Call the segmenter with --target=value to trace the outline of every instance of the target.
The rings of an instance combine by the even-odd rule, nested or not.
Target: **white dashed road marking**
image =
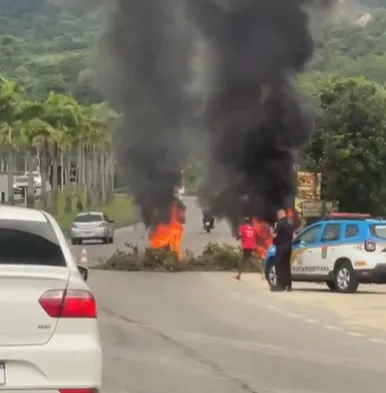
[[[358,337],[365,337],[365,334],[356,332],[346,332],[346,334],[351,336]]]
[[[277,312],[281,312],[281,309],[280,309],[276,307],[271,305],[267,305],[266,307],[272,310]]]
[[[329,330],[339,331],[343,331],[344,330],[340,327],[331,325],[325,325],[324,327]]]
[[[324,328],[328,330],[343,333],[352,337],[365,338],[370,342],[376,344],[386,345],[386,340],[379,339],[375,338],[369,338],[363,333],[350,331],[346,331],[341,327],[333,325],[323,325]],[[322,324],[317,319],[309,318],[299,314],[289,313],[284,314],[287,318],[298,319],[310,324]],[[272,305],[264,305],[264,307],[276,312],[282,312],[282,310]]]
[[[386,345],[386,340],[376,339],[368,339],[370,342],[378,344]]]
[[[319,322],[315,319],[309,318],[305,318],[305,322],[312,324],[315,324]]]
[[[292,318],[296,319],[300,319],[304,318],[302,315],[290,313],[287,313],[286,316]]]

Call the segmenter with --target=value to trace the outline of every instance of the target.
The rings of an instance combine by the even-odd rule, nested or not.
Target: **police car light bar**
[[[371,218],[371,215],[367,213],[349,213],[337,212],[333,212],[329,214],[330,219],[331,218],[335,218],[346,219],[344,218],[351,219],[360,219]]]

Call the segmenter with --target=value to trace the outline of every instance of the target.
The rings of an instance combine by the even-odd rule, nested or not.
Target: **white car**
[[[88,240],[102,240],[105,244],[114,243],[114,220],[111,220],[107,215],[102,212],[84,212],[78,214],[73,220],[70,232],[70,236],[72,244],[82,244],[83,241]]]
[[[102,352],[97,320],[97,311],[95,298],[86,282],[89,269],[76,265],[66,239],[54,218],[48,214],[38,210],[0,205],[0,391],[12,393],[99,393],[102,382]]]
[[[177,190],[177,196],[181,199],[185,194],[185,187],[181,186],[183,187],[179,187]]]
[[[38,171],[34,171],[32,172],[34,183],[34,185],[37,187],[41,187],[42,185],[42,180],[41,175]],[[25,172],[24,176],[27,177],[29,176],[29,172]]]

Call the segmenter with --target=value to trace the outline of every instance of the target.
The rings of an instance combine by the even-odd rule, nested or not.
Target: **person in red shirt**
[[[257,234],[256,238],[257,246],[256,251],[256,255],[258,260],[258,264],[257,268],[260,272],[262,276],[262,279],[264,279],[264,274],[263,263],[265,259],[267,252],[269,248],[273,243],[272,232],[271,226],[266,222],[255,218],[251,220]]]
[[[257,235],[256,231],[252,223],[252,219],[250,217],[246,217],[244,223],[240,225],[239,229],[238,240],[241,240],[242,252],[242,257],[239,262],[238,273],[235,277],[235,279],[240,280],[242,274],[244,270],[245,264],[247,261],[251,259],[256,251],[257,245],[256,239]]]

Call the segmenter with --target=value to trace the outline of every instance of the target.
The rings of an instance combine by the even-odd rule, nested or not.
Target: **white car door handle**
[[[307,250],[307,253],[312,253],[312,250]]]

